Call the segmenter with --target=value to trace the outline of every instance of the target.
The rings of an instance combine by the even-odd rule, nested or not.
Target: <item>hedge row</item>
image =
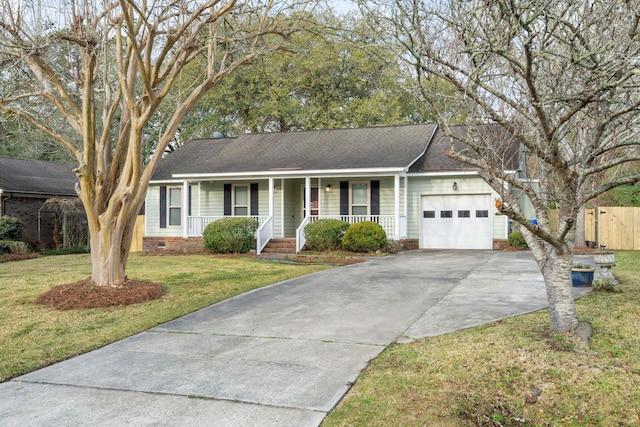
[[[304,230],[308,250],[319,251],[343,249],[356,252],[367,252],[380,250],[387,246],[387,236],[381,225],[370,221],[363,221],[352,225],[345,221],[330,219],[319,219],[307,225]],[[215,253],[245,253],[255,248],[255,233],[258,227],[258,221],[251,218],[235,217],[217,220],[207,225],[203,233],[204,247]]]

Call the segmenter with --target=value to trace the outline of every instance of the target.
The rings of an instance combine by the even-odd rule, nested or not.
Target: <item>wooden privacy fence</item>
[[[145,232],[145,215],[138,215],[136,222],[134,226],[133,236],[130,248],[130,252],[139,252],[143,250],[143,239]]]
[[[640,250],[640,208],[636,207],[600,207],[593,210],[596,212],[590,216],[595,217],[597,228],[596,240],[598,247],[615,250]]]
[[[585,209],[585,240],[589,242],[595,242],[596,247],[604,248],[614,250],[640,250],[640,207],[600,207],[596,209]],[[558,210],[550,210],[549,215],[552,230],[557,233],[558,225]]]

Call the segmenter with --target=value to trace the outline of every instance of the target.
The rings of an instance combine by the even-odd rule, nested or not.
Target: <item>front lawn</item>
[[[548,332],[549,316],[546,310],[404,345],[392,345],[371,363],[345,398],[323,423],[323,427],[346,426],[625,426],[640,425],[640,264],[640,252],[617,252],[614,273],[625,282],[620,287],[624,293],[592,293],[578,301],[579,316],[593,324],[595,333],[588,346],[577,346],[564,335],[553,335]]]
[[[303,265],[266,262],[244,257],[218,257],[207,255],[179,256],[145,256],[137,253],[130,256],[127,272],[129,278],[161,283],[167,291],[161,299],[124,307],[81,310],[57,311],[32,303],[38,295],[60,284],[73,282],[89,277],[91,270],[89,255],[52,256],[23,261],[0,263],[0,382],[13,377],[102,346],[233,296],[267,285],[327,268],[327,265]]]

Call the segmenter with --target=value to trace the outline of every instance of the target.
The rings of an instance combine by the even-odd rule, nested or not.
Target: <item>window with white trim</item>
[[[250,188],[248,184],[237,184],[233,186],[233,197],[232,201],[233,211],[233,216],[249,216],[250,192]]]
[[[181,226],[182,214],[182,187],[168,187],[168,201],[167,205],[168,213],[168,226]]]
[[[351,215],[369,215],[369,203],[370,199],[369,190],[369,182],[351,182]]]

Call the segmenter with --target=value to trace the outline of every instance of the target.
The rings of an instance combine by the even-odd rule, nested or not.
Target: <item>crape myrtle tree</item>
[[[79,164],[75,170],[78,178],[77,192],[87,214],[92,264],[92,281],[98,286],[119,286],[126,282],[125,272],[134,223],[143,202],[149,181],[167,146],[172,140],[181,120],[205,93],[241,66],[283,47],[302,21],[307,2],[212,0],[157,0],[153,1],[113,0],[81,1],[70,0],[28,1],[0,0],[0,112],[8,119],[18,118],[43,132],[70,151]],[[162,103],[173,102],[166,121],[157,133],[156,145],[147,159],[143,154],[149,121]],[[181,98],[168,100],[167,95],[187,65],[200,58],[207,64],[198,75],[192,74]],[[43,119],[43,115],[50,116],[52,109],[64,120],[65,128]]]
[[[405,59],[423,81],[440,79],[456,87],[456,95],[448,99],[421,87],[423,99],[431,106],[443,131],[450,137],[452,145],[448,155],[478,168],[480,176],[500,195],[499,210],[518,224],[544,277],[550,309],[551,331],[561,333],[573,331],[579,322],[571,291],[571,270],[579,210],[590,200],[615,187],[640,182],[640,168],[632,163],[640,159],[640,1],[614,0],[495,0],[443,1],[381,0],[361,3],[361,8],[373,23],[372,28],[381,28],[405,46]],[[499,139],[487,135],[478,124],[499,126],[503,134],[521,143],[522,155],[519,170],[505,171]],[[465,114],[468,128],[462,133],[450,126],[447,113],[440,106],[447,103]],[[535,211],[536,225],[521,209],[517,199],[529,199]],[[558,206],[559,226],[557,232],[551,229],[548,213],[549,206]]]

